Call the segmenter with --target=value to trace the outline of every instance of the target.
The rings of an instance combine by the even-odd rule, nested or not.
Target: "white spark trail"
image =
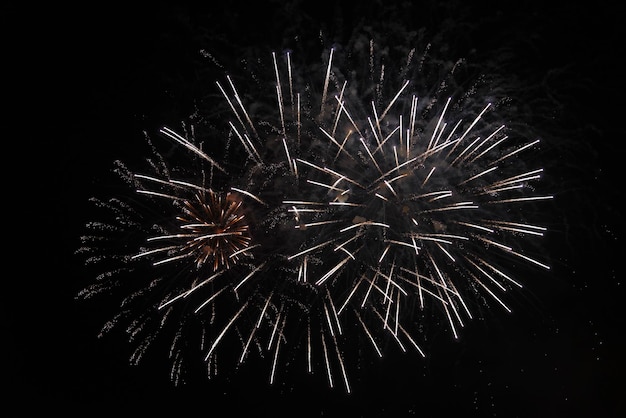
[[[205,153],[193,144],[172,130],[164,126],[160,131],[160,132],[182,145],[210,163],[210,164],[218,169],[224,173],[227,174],[226,170],[220,165]]]
[[[259,271],[263,269],[266,263],[267,262],[263,262],[255,268],[235,286],[233,290],[236,292],[241,286],[255,274]]]
[[[267,205],[263,200],[249,192],[245,190],[233,187],[232,186],[230,190],[243,194],[251,198],[265,206],[267,206]]]
[[[324,79],[324,85],[322,94],[321,103],[320,115],[324,115],[328,87],[332,65],[333,54],[334,52],[334,48],[331,48],[330,51],[328,64],[325,78]]]
[[[248,302],[245,302],[241,307],[230,320],[217,337],[210,348],[208,353],[205,357],[205,361],[208,361],[212,354],[214,350],[226,333],[230,327],[234,324],[236,320],[243,311],[247,308]]]

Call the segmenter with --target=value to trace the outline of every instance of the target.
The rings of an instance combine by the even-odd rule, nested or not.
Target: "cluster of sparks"
[[[363,337],[376,356],[383,357],[383,342],[391,338],[402,351],[413,350],[424,357],[418,312],[428,310],[441,315],[456,339],[478,300],[491,300],[511,312],[503,295],[512,287],[523,287],[514,273],[522,265],[550,269],[536,254],[526,252],[526,241],[545,235],[546,227],[525,220],[535,202],[554,198],[534,191],[532,184],[541,178],[542,168],[526,168],[520,157],[534,149],[539,140],[523,142],[508,136],[505,125],[484,121],[494,106],[488,102],[477,111],[455,111],[453,98],[442,99],[435,119],[424,121],[418,95],[410,93],[412,80],[405,80],[385,99],[382,94],[355,112],[348,82],[335,75],[332,48],[321,84],[321,98],[310,104],[294,82],[290,53],[286,53],[284,64],[272,53],[277,120],[255,120],[231,78],[216,83],[233,117],[226,127],[246,160],[238,173],[215,160],[190,137],[165,127],[160,132],[207,166],[210,178],[176,179],[168,173],[149,175],[132,172],[129,177],[139,193],[158,204],[173,208],[171,219],[155,220],[141,249],[127,259],[130,266],[146,261],[167,287],[150,285],[145,293],[161,291],[152,315],[175,321],[190,317],[203,324],[199,346],[207,365],[214,365],[221,345],[228,339],[239,346],[238,364],[255,352],[271,358],[270,382],[274,382],[283,351],[304,347],[302,362],[310,373],[320,364],[332,388],[338,374],[347,392],[351,392],[344,342]],[[186,313],[173,320],[173,309]],[[380,85],[385,86],[384,71],[380,69]],[[266,144],[275,144],[269,153]]]

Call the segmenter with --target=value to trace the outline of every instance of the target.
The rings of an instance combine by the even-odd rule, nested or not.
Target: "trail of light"
[[[413,238],[425,241],[431,241],[439,243],[452,244],[452,242],[451,241],[440,238],[433,236],[426,235],[420,234],[416,234],[412,235],[412,239]]]
[[[221,270],[223,271],[219,271],[190,289],[167,301],[160,305],[157,309],[161,309],[166,306],[181,298],[185,298],[190,294],[206,284],[214,280],[215,278],[220,276],[225,271]]]
[[[506,288],[500,283],[497,281],[489,274],[482,268],[477,264],[467,257],[465,256],[464,258],[478,270],[483,276],[487,278],[498,287],[499,287],[501,291],[506,292]]]
[[[209,234],[193,237],[193,241],[206,240],[206,239],[222,237],[227,236],[232,236],[236,235],[237,236],[242,235],[241,232],[226,232],[222,233],[219,233]]]
[[[227,174],[226,170],[223,168],[216,162],[205,153],[198,148],[193,144],[169,128],[165,127],[160,130],[160,132],[174,140],[207,161],[212,165],[224,173]]]
[[[421,213],[431,213],[435,212],[452,210],[471,209],[476,209],[480,206],[476,205],[471,204],[474,202],[463,202],[449,206],[422,211]]]
[[[240,96],[238,93],[230,76],[226,76],[227,79],[235,96],[234,96],[246,119],[256,138],[257,137],[258,139],[258,135],[256,131],[249,115],[246,109],[241,101]],[[245,128],[245,127],[242,122],[242,126]]]
[[[406,158],[408,159],[410,155],[410,142],[414,135],[415,129],[415,125],[417,118],[417,112],[418,100],[417,96],[413,95],[411,101],[411,106],[409,122],[409,128],[407,129],[406,142]]]
[[[336,251],[343,248],[344,246],[353,241],[362,235],[361,233],[356,233],[354,236],[345,241],[341,244],[337,246],[334,250],[335,251]]]
[[[503,142],[508,139],[508,138],[507,134],[500,139],[494,143],[485,150],[470,160],[470,163],[473,163],[480,158],[488,153],[488,152],[497,147]]]
[[[383,180],[384,183],[387,187],[393,194],[394,196],[398,197],[397,193],[395,191],[390,184],[390,182]]]
[[[331,308],[331,312],[333,313],[333,317],[339,334],[340,336],[342,333],[342,329],[340,324],[337,310],[335,305],[332,299],[330,292],[328,288],[326,288],[327,297]]]
[[[543,232],[531,229],[534,227],[532,225],[519,224],[503,222],[499,223],[500,222],[493,222],[492,224],[496,229],[509,231],[540,236],[544,236]],[[540,231],[545,231],[547,228],[539,228]],[[509,226],[506,225],[516,225],[520,227]]]
[[[549,270],[551,266],[549,266],[529,257],[522,254],[513,250],[512,248],[492,240],[489,240],[483,237],[477,237],[481,240],[490,244],[492,244],[504,250],[509,253],[517,256],[546,269]]]
[[[296,216],[295,215],[296,220],[299,220],[299,214],[302,213],[323,213],[327,211],[327,209],[313,209],[301,208],[297,208],[294,206],[286,211],[291,212],[295,214]]]
[[[181,229],[189,229],[210,228],[214,228],[218,225],[212,222],[210,223],[192,223],[181,225],[178,227]],[[180,216],[175,219],[182,220]],[[241,219],[242,219],[242,217],[237,219],[237,221]]]
[[[467,145],[463,151],[450,163],[450,167],[456,165],[457,161],[465,159],[463,157],[467,151],[468,152],[480,139],[480,137],[477,137],[474,141]]]
[[[174,245],[176,246],[173,246],[163,247],[147,251],[142,252],[135,255],[131,256],[131,259],[135,259],[138,258],[157,253],[170,250],[179,248],[179,246]]]
[[[456,261],[454,257],[442,246],[438,243],[436,243],[437,246],[443,253],[449,257],[451,261],[455,262]]]
[[[514,198],[498,200],[494,200],[488,202],[490,203],[508,203],[519,202],[528,201],[545,200],[549,200],[554,198],[554,196],[550,195],[548,196],[536,196],[532,197]]]
[[[390,247],[390,245],[387,245],[385,249],[383,251],[378,261],[379,265],[380,264],[387,253]]]
[[[271,369],[270,378],[270,384],[273,384],[275,375],[278,358],[280,343],[281,338],[277,338],[277,343],[275,349],[274,356]],[[279,333],[282,334],[282,330],[284,327],[286,319],[286,317],[285,317],[281,326],[281,331],[280,329]]]
[[[349,294],[346,298],[344,302],[336,314],[340,315],[354,295],[362,282],[365,276],[361,276],[361,277],[358,281],[352,288]]]
[[[306,205],[326,205],[326,203],[324,202],[304,201],[297,201],[289,200],[285,200],[281,203],[285,204],[289,204]]]
[[[338,188],[334,186],[333,186],[323,183],[307,179],[307,183],[315,185],[326,188],[330,190],[333,190],[343,192],[346,190]]]
[[[473,275],[471,275],[475,282],[476,282],[494,299],[509,313],[511,313],[511,309],[499,298],[483,283],[478,278]]]
[[[324,356],[326,366],[328,382],[330,388],[334,388],[330,364],[326,343],[324,336],[324,332],[320,333]]]
[[[445,305],[449,303],[439,295],[436,294],[421,285],[421,279],[424,279],[438,288],[448,289],[440,283],[436,282],[425,276],[423,276],[409,270],[402,268],[402,270],[415,276],[418,282],[415,283],[401,276],[397,276],[409,284],[417,288],[419,292],[425,292]],[[422,304],[421,306],[423,309],[423,300],[421,300]]]
[[[220,83],[216,81],[216,84],[224,97],[228,103],[235,116],[244,130],[246,129],[245,124],[241,118],[235,107],[230,99],[228,95],[223,88]]]
[[[418,157],[415,157],[408,160],[403,163],[397,165],[393,168],[385,173],[374,181],[374,183],[375,183],[386,177],[390,174],[394,172],[399,170],[399,169],[412,163],[418,160]]]
[[[491,164],[495,164],[512,156],[540,142],[540,140],[536,140],[532,142],[525,145],[498,159],[491,163]]]
[[[234,252],[228,256],[230,257],[228,258],[233,258],[239,255],[239,254],[247,252],[252,249],[260,246],[260,244],[254,244],[256,245],[249,246]]]
[[[335,98],[338,103],[340,107],[340,111],[348,117],[349,121],[350,121],[352,126],[355,130],[361,137],[363,136],[358,126],[353,119],[350,114],[345,107],[344,102],[339,99],[339,98],[335,96]]]
[[[209,298],[195,309],[193,313],[198,313],[203,307],[210,303],[218,297],[222,292],[228,288],[228,286],[224,286],[224,287],[217,291]]]
[[[282,303],[281,306],[277,315],[276,319],[273,324],[272,331],[269,341],[268,340],[267,350],[270,350],[273,344],[275,337],[278,345],[280,338],[279,336],[277,339],[276,336],[278,334],[278,328],[284,313],[283,310],[284,310],[284,306]]]
[[[416,342],[409,333],[405,329],[401,324],[397,324],[400,330],[411,343],[414,347],[420,354],[424,359],[426,357],[425,353]]]
[[[379,357],[382,359],[383,355],[381,351],[373,337],[373,336],[369,330],[364,322],[356,309],[354,309],[354,312],[359,322],[373,346]]]
[[[290,98],[290,102],[292,106],[292,110],[293,112],[294,100],[293,88],[292,69],[290,55],[289,51],[286,52],[287,62],[288,74],[289,86]]]
[[[373,287],[374,288],[375,287],[374,283],[377,277],[377,273],[372,280],[366,279],[364,275],[363,277],[368,281],[369,281],[370,285],[367,290],[365,295],[364,296],[360,306],[361,306],[362,309],[364,307],[366,303],[370,293]]]
[[[252,198],[253,199],[258,202],[265,206],[267,206],[267,204],[262,200],[256,196],[249,192],[239,188],[231,187],[231,190],[237,192],[238,192]]]
[[[344,179],[349,182],[361,188],[361,189],[365,189],[365,187],[356,181],[348,177],[330,169],[330,168],[325,167],[324,170],[325,172],[330,173],[336,176],[341,179]]]
[[[378,146],[376,149],[380,149],[379,148],[381,145],[381,141],[379,137],[376,129],[370,117],[367,117],[367,119],[371,129],[371,131]]]
[[[329,206],[343,206],[360,207],[364,207],[365,205],[363,204],[347,202],[336,201],[327,202]]]
[[[532,171],[513,176],[493,183],[490,187],[499,187],[517,183],[524,182],[541,178],[537,174],[542,172],[544,169],[539,169]]]
[[[371,101],[371,104],[373,112],[374,117],[376,121],[376,126],[378,134],[376,137],[378,142],[378,146],[377,150],[381,147],[384,140],[382,142],[378,141],[378,136],[383,140],[383,136],[382,131],[380,125],[380,120],[378,117],[376,107],[374,101]],[[368,117],[368,121],[369,119],[371,124],[371,121]],[[372,129],[374,131],[373,126]]]
[[[348,257],[342,260],[330,270],[319,279],[316,283],[318,286],[322,284],[335,273],[352,258],[353,260],[354,258],[350,253]]]
[[[251,159],[255,160],[258,164],[262,164],[261,159],[258,153],[254,147],[251,142],[245,140],[243,136],[239,132],[232,122],[228,122],[230,125],[232,130],[240,141],[244,147]]]
[[[353,158],[351,154],[345,150],[343,144],[339,144],[336,140],[331,134],[327,132],[321,127],[318,128],[329,138],[332,143],[338,147],[338,151],[337,155],[341,152],[343,152],[351,158]],[[344,142],[345,144],[345,139]]]
[[[152,264],[154,266],[162,265],[163,264],[182,259],[187,258],[193,255],[191,252],[183,254],[177,256],[171,257],[157,261]]]
[[[278,104],[279,111],[282,129],[282,135],[286,137],[286,132],[284,116],[283,105],[283,99],[279,74],[276,58],[275,52],[272,52],[272,55],[274,66],[276,78],[276,88]]]
[[[287,161],[291,171],[295,174],[295,169],[293,165],[289,150],[287,145],[285,137],[283,137],[282,140],[283,146],[286,153]]]
[[[266,262],[263,262],[254,269],[243,279],[235,286],[233,290],[236,292],[239,288],[241,286],[255,274],[259,271],[265,266]]]
[[[502,125],[499,127],[486,138],[483,141],[464,157],[462,158],[463,153],[458,156],[453,163],[453,165],[459,158],[462,163],[474,153],[476,152],[484,145],[496,136],[498,132],[504,129],[505,125]],[[484,154],[507,138],[505,135],[501,140],[497,142],[490,147],[483,153],[478,156],[472,160],[472,162]]]
[[[377,119],[377,123],[380,123],[385,117],[388,112],[399,97],[407,86],[408,86],[409,82],[407,79],[399,90],[394,97],[390,102],[381,115],[379,119]]]
[[[331,239],[302,251],[286,258],[289,260],[293,260],[292,259],[308,253],[315,250],[323,247],[333,242],[335,240]]]
[[[389,332],[394,338],[396,342],[402,351],[402,352],[406,352],[406,350],[404,346],[398,337],[398,335],[393,333],[390,329]],[[373,306],[372,310],[379,318],[383,323],[384,324],[385,324],[385,320],[381,313],[374,307]],[[389,329],[385,326],[383,326],[383,329]]]
[[[436,191],[423,194],[419,195],[415,195],[410,198],[413,200],[427,197],[436,196],[436,199],[431,200],[429,201],[433,201],[443,197],[448,197],[452,195],[452,192],[448,190],[443,190],[439,191]]]
[[[475,255],[474,256],[479,262],[488,267],[497,274],[520,288],[523,288],[522,284],[516,281],[492,265],[482,258]]]
[[[247,308],[248,302],[245,302],[241,307],[235,314],[223,329],[215,340],[210,348],[208,353],[205,357],[205,361],[208,361],[212,354],[214,350],[224,336],[228,330],[233,324],[242,312]]]
[[[385,242],[395,244],[408,247],[414,249],[418,250],[422,248],[421,247],[417,247],[415,241],[411,242],[411,243],[395,240],[388,239],[383,242]]]
[[[467,129],[461,136],[456,143],[454,147],[449,151],[448,156],[452,153],[460,142],[462,142],[465,137],[473,128],[482,117],[483,115],[491,105],[489,102],[486,106],[473,121]]]
[[[385,228],[389,228],[391,227],[387,224],[376,222],[370,221],[366,221],[364,222],[360,222],[344,228],[339,231],[341,232],[345,232],[345,231],[367,225],[370,226],[379,226]]]
[[[448,299],[450,308],[452,309],[459,322],[460,325],[463,326],[463,324],[459,314],[450,296],[452,290],[447,284],[440,269],[430,253],[429,252],[428,256],[430,263],[433,267],[442,285],[442,288],[446,290],[445,294]],[[451,326],[455,339],[458,339],[458,335],[448,308],[448,305],[444,305],[445,310]],[[455,293],[455,296],[460,297],[459,293]]]
[[[422,187],[425,186],[425,185],[432,175],[436,168],[434,165],[431,170],[430,170],[428,174],[422,183]]]
[[[385,299],[391,300],[388,294],[389,285],[392,285],[406,297],[407,293],[396,281],[392,279],[393,275],[393,272],[395,268],[395,262],[391,265],[390,269],[389,274],[385,274],[378,269],[373,270],[377,273],[377,275],[384,277],[388,280],[388,284],[387,289],[384,293]]]
[[[323,305],[325,317],[328,325],[331,336],[334,337],[334,333],[332,324],[330,316],[327,305],[324,301],[324,303]]]
[[[307,282],[307,269],[308,257],[305,256],[302,262],[299,266],[298,273],[298,281]]]
[[[465,222],[459,221],[454,221],[454,223],[455,223],[466,226],[484,231],[489,233],[493,233],[495,231],[494,230],[483,226]]]
[[[324,115],[324,108],[326,103],[326,99],[329,81],[330,79],[330,75],[334,50],[334,48],[331,48],[330,51],[328,65],[325,78],[324,81],[324,85],[322,95],[321,104],[320,115]]]
[[[266,307],[267,307],[267,302],[264,307],[261,311],[259,315],[259,318],[257,322],[257,326],[252,327],[250,334],[243,348],[239,361],[240,364],[243,363],[245,357],[248,351],[248,348],[250,344],[257,329],[258,329],[264,315]],[[269,301],[269,297],[267,301],[268,303]]]
[[[345,387],[347,394],[351,393],[351,389],[349,383],[348,378],[343,359],[340,352],[336,339],[333,336],[333,341],[335,349],[336,354],[339,362],[340,368],[344,382]]]
[[[473,180],[482,176],[488,173],[497,169],[498,168],[497,166],[485,170],[459,183],[459,185],[462,185]]]
[[[147,180],[158,183],[163,184],[168,186],[172,186],[176,187],[177,185],[172,183],[176,183],[175,181],[169,180],[165,180],[150,176],[141,174],[138,174],[134,173],[133,176],[135,178]]]
[[[452,332],[455,339],[458,339],[459,337],[455,327],[454,324],[453,320],[451,316],[448,308],[448,304],[445,304],[443,305],[446,316],[451,327]]]
[[[434,130],[430,141],[428,145],[427,150],[431,148],[434,143],[435,136],[438,132],[440,126],[442,122],[446,112],[449,104],[451,100],[451,97],[448,97],[448,98],[441,113],[437,122],[437,124]],[[442,131],[443,133],[443,128]]]
[[[297,141],[298,145],[300,145],[301,135],[301,125],[302,127],[301,120],[301,113],[300,109],[301,109],[300,95],[298,92],[297,97],[297,119],[296,123],[297,127]]]
[[[347,85],[347,81],[344,81],[338,97],[336,97],[337,107],[335,113],[336,114],[333,125],[332,134],[331,136],[335,137],[337,127],[342,114],[342,106],[345,89]],[[353,132],[350,129],[345,139]],[[338,154],[334,157],[336,158]]]
[[[302,225],[296,225],[294,228],[299,229],[303,226],[307,228],[310,227],[320,226],[330,224],[341,223],[345,221],[341,220],[325,220],[327,221],[322,221],[316,222],[306,223],[301,226]]]
[[[307,361],[308,373],[312,373],[312,356],[311,335],[311,331],[310,322],[308,322],[307,325]]]
[[[455,295],[461,304],[470,320],[474,318],[470,311],[466,304],[464,299],[462,296],[461,292],[459,292],[454,283],[454,282],[450,281],[450,284],[449,284],[452,289],[453,294]],[[462,322],[460,326],[463,326]],[[460,318],[459,321],[461,322]]]
[[[191,188],[210,193],[214,193],[212,189],[201,186],[191,183],[183,181],[171,179],[170,182],[177,185],[180,185]]]

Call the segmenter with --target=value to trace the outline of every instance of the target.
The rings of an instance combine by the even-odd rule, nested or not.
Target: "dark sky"
[[[237,1],[215,5],[159,2],[143,8],[101,2],[72,6],[3,6],[6,88],[10,103],[7,124],[12,127],[6,168],[16,193],[4,195],[12,228],[18,227],[16,254],[5,259],[8,267],[19,259],[20,268],[5,270],[8,330],[3,337],[9,389],[7,399],[14,416],[31,416],[36,408],[69,416],[98,416],[109,413],[176,411],[221,416],[237,414],[274,414],[281,416],[451,416],[560,417],[617,417],[626,415],[625,323],[621,307],[624,294],[622,209],[617,199],[623,188],[622,161],[624,77],[619,62],[624,52],[622,23],[615,8],[591,3],[544,6],[540,1],[476,2],[479,6],[462,6],[462,2],[426,2],[422,5],[397,6],[405,12],[393,16],[385,2],[256,2],[253,8]],[[510,75],[528,84],[527,96],[539,95],[553,107],[553,115],[535,115],[539,128],[548,132],[553,171],[559,191],[555,212],[562,222],[549,240],[554,275],[544,284],[531,287],[530,308],[468,326],[460,341],[440,341],[426,360],[401,355],[388,357],[355,380],[353,394],[305,383],[282,382],[271,387],[255,370],[245,370],[229,379],[172,387],[163,352],[151,354],[141,366],[129,366],[129,348],[123,339],[95,337],[109,313],[104,306],[75,301],[74,296],[90,279],[75,252],[83,226],[90,218],[89,197],[103,190],[114,158],[133,158],[143,129],[151,130],[189,114],[194,99],[216,70],[201,59],[201,48],[230,63],[245,47],[284,48],[284,41],[299,32],[312,37],[320,28],[341,40],[361,21],[378,24],[385,19],[398,19],[397,24],[437,33],[446,27],[454,49],[480,57],[495,51],[508,51]]]

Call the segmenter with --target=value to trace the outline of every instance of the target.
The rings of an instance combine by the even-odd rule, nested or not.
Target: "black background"
[[[354,392],[347,395],[339,388],[331,390],[315,381],[267,383],[267,371],[244,370],[233,378],[176,387],[169,381],[164,352],[151,355],[138,367],[128,365],[129,348],[123,340],[95,338],[110,307],[75,301],[75,294],[91,280],[75,253],[84,224],[91,218],[87,199],[100,191],[115,158],[138,158],[133,152],[143,129],[151,130],[189,114],[199,80],[205,78],[200,48],[235,61],[239,49],[249,45],[279,49],[284,38],[320,27],[344,38],[358,21],[385,19],[386,2],[270,2],[210,4],[154,2],[143,7],[101,2],[33,7],[5,3],[3,12],[5,183],[5,264],[3,302],[7,330],[3,334],[6,397],[9,416],[32,416],[35,410],[72,416],[98,416],[110,413],[175,411],[210,416],[257,414],[296,416],[410,416],[625,417],[626,371],[623,302],[623,217],[621,204],[624,128],[623,26],[616,8],[598,3],[491,2],[405,3],[402,24],[437,32],[442,25],[459,24],[455,46],[461,51],[473,47],[483,54],[504,47],[514,51],[510,68],[531,90],[551,99],[555,114],[536,118],[552,139],[553,176],[558,187],[555,213],[561,220],[548,241],[553,267],[551,281],[532,286],[532,305],[511,315],[468,326],[460,341],[441,341],[425,361],[408,355],[386,358],[353,382]]]

